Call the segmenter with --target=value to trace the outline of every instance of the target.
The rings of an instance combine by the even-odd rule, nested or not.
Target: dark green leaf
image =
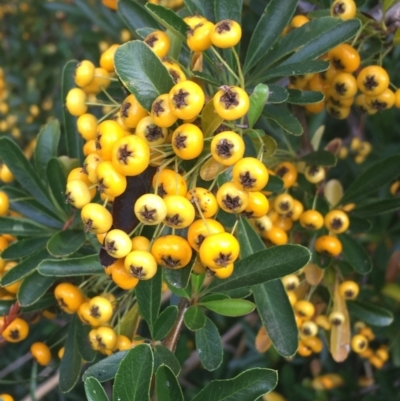
[[[344,260],[351,264],[351,265],[355,271],[361,274],[365,274],[369,273],[372,269],[372,263],[371,259],[369,255],[362,245],[361,245],[354,239],[350,236],[346,234],[340,234],[339,237],[343,247],[342,255]]]
[[[298,62],[282,66],[278,66],[274,68],[269,69],[263,76],[259,78],[262,81],[266,81],[277,78],[282,77],[299,75],[303,75],[311,73],[315,73],[327,70],[329,66],[329,62],[320,60],[308,60],[306,61]]]
[[[154,341],[159,341],[166,337],[166,336],[172,328],[178,315],[178,311],[177,306],[171,305],[166,308],[158,317],[154,324],[153,337]]]
[[[303,129],[300,123],[289,111],[286,106],[282,105],[265,105],[262,115],[268,119],[275,121],[285,132],[298,136],[303,133]]]
[[[211,136],[214,132],[221,124],[223,120],[216,112],[212,100],[205,104],[205,106],[202,112],[201,121],[201,127],[203,132],[204,138]]]
[[[235,263],[235,268],[233,274],[228,278],[222,281],[213,281],[207,290],[214,292],[222,292],[244,288],[270,281],[293,273],[299,270],[309,262],[311,257],[309,250],[302,246],[298,245],[283,245],[269,248],[255,253],[250,256]]]
[[[83,245],[85,241],[85,234],[83,230],[65,230],[57,233],[50,238],[47,244],[47,249],[50,254],[55,257],[66,257],[71,255],[80,249]]]
[[[244,65],[244,73],[248,72],[265,54],[274,44],[279,38],[284,29],[289,23],[295,11],[298,0],[289,0],[285,1],[277,0],[271,0],[265,9],[253,32],[248,48]]]
[[[83,139],[77,132],[76,124],[77,118],[68,112],[65,106],[65,100],[69,91],[76,86],[74,78],[76,67],[78,62],[75,60],[70,60],[64,66],[62,74],[62,91],[61,104],[64,105],[63,110],[63,128],[61,138],[65,143],[67,154],[70,158],[78,158],[82,163],[83,159]]]
[[[173,372],[177,376],[179,375],[181,368],[179,362],[174,353],[167,348],[162,345],[156,345],[154,348],[154,369],[157,370],[159,366],[163,365],[167,365]]]
[[[274,104],[281,103],[285,102],[288,98],[289,97],[289,93],[286,88],[280,85],[270,84],[268,86],[269,88],[269,92],[268,103],[272,103]]]
[[[162,269],[158,266],[158,270],[155,276],[150,280],[141,280],[135,289],[137,300],[139,307],[140,315],[145,319],[149,326],[151,332],[153,333],[154,325],[157,319],[159,312],[161,301],[162,272]]]
[[[154,4],[147,3],[145,7],[156,20],[167,29],[168,29],[176,35],[183,41],[186,41],[187,36],[187,32],[190,28],[184,21],[184,20],[173,11],[162,6]]]
[[[44,248],[47,242],[49,237],[36,237],[23,240],[19,240],[15,242],[10,245],[1,253],[1,257],[5,260],[15,260],[21,258],[27,257]]]
[[[221,339],[220,335],[217,328],[213,322],[206,316],[206,322],[204,327],[200,329],[195,332],[195,337],[196,347],[198,352],[199,358],[204,368],[209,371],[213,371],[217,369],[221,364],[223,359],[223,351]]]
[[[36,253],[28,257],[22,261],[14,267],[5,273],[1,280],[1,284],[4,286],[14,283],[30,274],[34,270],[36,269],[40,262],[41,262],[48,256],[48,252],[45,250],[41,250]]]
[[[100,381],[100,382],[104,382],[110,380],[114,378],[117,372],[119,366],[123,358],[127,355],[128,351],[122,351],[114,354],[104,359],[89,367],[84,373],[82,379],[85,380],[90,377],[94,377]]]
[[[223,401],[254,401],[258,399],[263,395],[271,391],[276,387],[278,378],[276,371],[268,369],[258,368],[254,368],[245,371],[232,379],[224,380],[213,380],[202,389],[191,401]]]
[[[67,178],[61,162],[58,158],[52,158],[48,163],[46,172],[47,176],[48,183],[51,194],[53,196],[55,204],[68,216],[71,212],[71,206],[65,202],[65,191],[67,180]]]
[[[51,211],[55,209],[53,206],[46,188],[43,184],[38,176],[18,145],[7,137],[0,138],[0,159],[6,164],[13,174],[16,181],[23,185],[24,189],[27,191],[38,201],[45,207]]]
[[[396,155],[384,159],[376,163],[370,167],[363,173],[357,177],[346,191],[340,202],[341,204],[345,204],[351,201],[358,199],[378,190],[382,186],[394,180],[398,175],[398,171],[394,166],[400,166],[400,155]]]
[[[225,316],[229,316],[233,317],[246,315],[251,312],[255,309],[255,305],[251,302],[246,300],[240,299],[229,299],[225,300],[221,300],[204,302],[200,302],[199,305],[203,306],[212,311],[221,315]]]
[[[54,277],[46,277],[42,275],[36,271],[25,278],[21,284],[18,293],[17,297],[19,302],[21,306],[28,306],[32,305],[38,301],[48,290],[52,286],[56,280]]]
[[[173,81],[166,68],[161,61],[145,43],[140,41],[131,41],[120,46],[117,50],[114,57],[116,73],[119,77],[126,88],[136,97],[139,102],[145,109],[150,110],[152,104],[156,97],[162,94],[169,92],[173,85]]]
[[[269,95],[269,86],[262,84],[258,84],[254,89],[250,97],[250,107],[248,113],[249,128],[252,128],[259,118],[263,110],[263,109],[267,102]]]
[[[335,166],[337,162],[337,160],[334,154],[328,151],[324,150],[320,150],[307,154],[300,159],[310,165],[321,166]]]
[[[23,307],[22,308],[23,312],[34,312],[41,311],[50,307],[51,307],[55,306],[56,302],[56,300],[53,293],[48,293],[43,296],[43,297],[33,304],[29,306]]]
[[[233,20],[241,24],[241,16],[243,4],[243,0],[215,0],[214,4],[214,8],[215,16],[216,21],[220,21],[228,19]]]
[[[174,374],[168,366],[162,365],[157,369],[156,376],[156,392],[158,401],[184,401],[182,390],[177,379]]]
[[[193,257],[191,262],[186,266],[184,268],[178,269],[165,269],[164,272],[165,279],[174,287],[183,289],[187,288],[189,281],[193,264],[195,258]]]
[[[91,255],[82,257],[66,259],[50,259],[46,260],[39,265],[39,271],[42,275],[47,276],[59,277],[78,276],[85,275],[100,274],[104,273],[104,269],[100,263],[99,258],[97,254]]]
[[[58,120],[55,119],[50,121],[43,127],[38,135],[36,144],[35,149],[34,158],[36,170],[38,172],[39,176],[44,178],[46,175],[46,169],[48,161],[53,157],[56,157],[60,138],[60,126]]]
[[[240,246],[240,255],[241,259],[245,259],[254,253],[264,250],[266,247],[262,241],[260,237],[255,231],[246,218],[241,217],[239,221],[238,226],[237,235]]]
[[[134,401],[150,401],[150,388],[154,362],[152,350],[150,346],[146,344],[139,344],[129,351],[121,363],[116,374],[113,389],[113,400]]]
[[[11,306],[16,302],[12,300],[0,300],[0,315],[3,316],[8,314]]]
[[[189,307],[186,311],[184,315],[184,321],[189,330],[195,331],[200,329],[204,327],[206,323],[206,317],[202,310],[198,307],[198,306],[194,305]]]
[[[269,178],[267,185],[263,190],[266,191],[276,192],[280,192],[283,188],[283,181],[280,177],[272,175],[270,175]]]
[[[118,13],[121,18],[126,25],[131,31],[133,34],[137,30],[141,28],[149,28],[160,29],[160,25],[158,23],[140,3],[134,0],[118,0]]]
[[[289,94],[289,98],[287,100],[288,103],[293,104],[301,105],[308,104],[312,104],[321,102],[324,98],[325,97],[323,93],[316,91],[306,91],[294,89],[288,89]]]
[[[352,234],[361,233],[365,233],[371,229],[372,225],[371,221],[351,215],[350,218],[350,226],[348,230],[349,233]]]
[[[214,77],[204,72],[198,71],[192,71],[191,73],[193,77],[197,78],[205,82],[217,87],[219,86],[218,80]],[[209,103],[213,103],[212,101]]]
[[[46,228],[40,225],[35,223],[31,220],[23,218],[5,217],[0,217],[0,234],[10,234],[16,236],[38,236],[46,234]]]
[[[92,329],[92,327],[87,325],[83,324],[79,318],[76,323],[77,324],[76,337],[76,341],[78,342],[79,352],[85,362],[93,362],[97,354],[97,353],[91,346],[89,339],[89,333]]]
[[[97,379],[93,377],[90,377],[85,380],[84,384],[86,397],[87,397],[88,401],[109,401],[106,393],[104,389],[100,383]]]
[[[199,15],[203,16],[212,22],[215,22],[214,9],[213,5],[214,1],[208,0],[210,1],[198,0],[185,0],[185,4],[187,8],[188,8],[192,15]]]
[[[391,199],[386,199],[373,202],[359,206],[357,205],[355,209],[351,212],[357,216],[366,218],[368,217],[372,217],[383,214],[387,213],[391,213],[395,211],[400,209],[400,198],[389,198]]]
[[[203,285],[204,281],[206,277],[206,274],[192,274],[191,277],[191,281],[193,290],[197,293],[199,293]]]
[[[122,335],[124,335],[131,339],[132,339],[139,323],[140,318],[138,305],[136,302],[131,308],[119,321],[115,329],[117,331]]]
[[[356,319],[364,322],[369,325],[376,326],[381,326],[381,327],[390,325],[393,321],[393,316],[392,312],[387,309],[377,306],[373,303],[357,301],[348,301],[347,305],[349,313]]]
[[[75,315],[72,319],[68,331],[67,338],[65,344],[65,350],[64,355],[61,361],[60,368],[60,375],[59,382],[60,390],[65,393],[71,391],[76,384],[78,380],[80,375],[82,359],[79,351],[79,347],[77,339],[77,333],[78,317]]]

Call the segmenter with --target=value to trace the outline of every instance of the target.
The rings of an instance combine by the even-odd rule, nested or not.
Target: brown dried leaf
[[[255,346],[257,350],[259,353],[263,353],[267,351],[270,347],[272,344],[272,342],[264,326],[261,326],[261,327],[257,334],[255,342]]]
[[[395,282],[400,273],[400,251],[398,250],[394,252],[393,253],[390,258],[388,264],[386,271],[386,276],[385,280],[387,283],[391,282]]]
[[[303,272],[304,270],[306,280],[309,284],[314,286],[319,284],[322,280],[324,276],[324,270],[319,267],[315,264],[313,263],[309,263],[304,267]]]
[[[200,177],[205,181],[210,181],[214,179],[217,175],[221,173],[227,169],[227,167],[222,165],[212,158],[206,161],[203,165],[200,170]]]

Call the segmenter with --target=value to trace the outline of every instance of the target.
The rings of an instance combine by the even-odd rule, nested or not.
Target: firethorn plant
[[[399,300],[398,271],[386,272],[387,283],[372,269],[388,246],[398,247],[399,226],[391,220],[400,207],[399,155],[363,140],[365,121],[400,105],[400,94],[386,68],[386,61],[398,40],[390,28],[361,13],[353,0],[336,0],[328,7],[296,14],[297,1],[270,0],[265,9],[245,4],[237,0],[188,1],[170,6],[180,8],[177,13],[152,1],[144,6],[128,0],[103,0],[106,7],[116,9],[137,39],[105,47],[97,63],[88,59],[67,62],[63,75],[64,125],[62,135],[57,120],[50,121],[39,133],[33,166],[10,138],[0,138],[0,275],[0,346],[26,341],[35,365],[31,380],[36,381],[37,365],[46,366],[46,372],[60,368],[60,391],[72,391],[82,371],[88,400],[104,401],[108,397],[99,382],[114,379],[113,400],[184,399],[182,393],[194,400],[280,400],[279,395],[271,392],[277,384],[277,354],[293,361],[292,372],[301,364],[311,379],[305,387],[313,394],[345,385],[354,387],[355,381],[337,374],[333,362],[347,362],[360,376],[359,387],[370,386],[374,369],[389,368],[390,344],[400,344],[389,328],[394,316],[387,308]],[[266,354],[265,360],[250,354],[254,367],[231,379],[190,384],[190,373],[200,361],[204,369],[226,379],[233,375],[223,363],[225,344],[243,331],[247,336],[231,346],[243,356],[252,341],[252,351]],[[332,127],[347,121],[351,129],[349,136],[325,133],[325,119]],[[181,369],[184,341],[194,350]],[[47,331],[37,329],[42,319],[55,320]],[[240,318],[232,329],[223,316]],[[249,19],[258,23],[249,30],[243,26]],[[380,41],[379,50],[371,50],[371,40]],[[372,304],[372,287],[377,286],[376,304]],[[383,228],[378,228],[381,214],[386,214]],[[284,374],[278,389],[287,385]],[[396,253],[389,265],[398,264]],[[383,231],[394,235],[382,239]]]

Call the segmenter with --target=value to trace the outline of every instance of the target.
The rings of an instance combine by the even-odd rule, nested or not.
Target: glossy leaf
[[[76,341],[78,342],[79,353],[84,361],[89,362],[93,362],[96,357],[97,353],[91,346],[89,339],[89,333],[92,329],[92,327],[88,325],[83,324],[80,319],[77,319]]]
[[[372,269],[372,261],[369,255],[362,245],[361,245],[354,239],[350,236],[346,234],[339,234],[339,240],[341,241],[343,248],[342,255],[344,260],[346,260],[353,268],[357,272],[361,274],[365,274],[369,273]]]
[[[0,159],[6,164],[13,174],[17,182],[21,183],[26,191],[30,193],[33,197],[49,210],[53,210],[54,208],[50,200],[50,198],[46,188],[34,170],[33,167],[26,158],[22,151],[15,142],[6,137],[0,138]]]
[[[36,170],[40,177],[45,177],[47,164],[50,159],[57,156],[59,142],[61,133],[60,132],[60,126],[58,120],[54,119],[49,122],[42,128],[37,137],[37,142],[35,148],[34,154],[34,158]]]
[[[220,86],[219,85],[218,81],[216,78],[209,74],[201,71],[193,71],[191,72],[192,76],[205,82],[216,87]],[[203,109],[203,111],[202,114],[204,111]]]
[[[274,44],[279,38],[283,30],[289,23],[295,11],[298,0],[289,0],[285,1],[277,0],[271,0],[266,7],[254,30],[249,44],[243,69],[246,74],[264,55]]]
[[[72,319],[68,331],[67,338],[65,344],[65,350],[63,358],[61,359],[60,370],[60,375],[59,382],[60,390],[65,393],[71,391],[76,384],[79,378],[81,369],[82,358],[79,352],[79,348],[77,338],[77,331],[78,317],[75,315]]]
[[[271,369],[257,368],[249,369],[231,379],[225,380],[213,380],[202,389],[191,401],[219,401],[223,400],[230,401],[238,400],[243,401],[254,401],[258,399],[263,395],[271,391],[276,387],[278,379],[277,372]]]
[[[160,25],[158,23],[140,3],[134,0],[118,0],[118,13],[122,20],[131,31],[134,32],[141,28],[149,28],[160,29]]]
[[[368,203],[364,205],[358,206],[358,204],[351,214],[355,214],[356,216],[365,218],[372,217],[379,215],[393,212],[400,209],[400,198],[389,198],[391,199],[386,199]]]
[[[272,103],[277,104],[285,102],[288,98],[289,97],[289,93],[286,88],[280,85],[270,84],[268,86],[269,88],[269,92],[268,103]]]
[[[268,119],[275,121],[284,131],[290,134],[298,136],[303,133],[303,129],[300,123],[288,110],[286,106],[272,105],[265,105],[262,115]]]
[[[40,299],[49,289],[53,285],[56,280],[54,277],[48,277],[42,276],[39,272],[35,271],[27,277],[25,277],[19,289],[17,297],[19,302],[21,306],[28,306],[32,305]]]
[[[104,269],[100,263],[97,253],[96,255],[91,255],[82,257],[65,259],[49,259],[44,261],[40,264],[38,269],[40,273],[45,276],[61,277],[78,276],[85,275],[100,274],[104,273]]]
[[[156,376],[156,392],[158,401],[184,401],[182,390],[177,379],[171,369],[167,365],[162,365],[157,369]]]
[[[323,166],[335,166],[337,162],[337,160],[334,154],[328,151],[324,150],[320,150],[307,154],[300,159],[310,165]]]
[[[70,60],[64,66],[62,74],[61,103],[63,106],[63,126],[61,139],[65,144],[67,155],[71,158],[76,158],[83,162],[83,139],[77,132],[76,124],[77,118],[68,112],[65,106],[65,100],[69,91],[76,86],[74,78],[76,68],[78,62],[75,60]]]
[[[355,301],[348,301],[347,304],[348,310],[352,317],[356,319],[364,322],[369,325],[382,327],[390,325],[393,321],[393,316],[392,312],[387,309],[377,306],[374,304],[369,302]]]
[[[114,56],[115,68],[117,74],[126,88],[133,94],[139,102],[146,110],[150,110],[152,104],[156,97],[161,94],[168,93],[173,85],[172,79],[168,72],[167,68],[163,65],[161,61],[145,43],[140,41],[131,41],[119,46]]]
[[[100,382],[104,382],[110,380],[114,378],[117,372],[119,366],[123,358],[127,355],[128,351],[121,351],[111,355],[91,366],[85,371],[82,377],[84,381],[89,377],[93,377],[100,381]]]
[[[215,301],[203,302],[199,303],[199,305],[203,306],[212,311],[221,315],[234,317],[238,316],[242,316],[247,314],[251,312],[255,309],[255,305],[251,302],[246,300],[240,299],[228,299],[226,300],[219,300]]]
[[[71,212],[71,206],[65,202],[65,191],[67,180],[67,178],[61,162],[58,158],[53,158],[49,160],[46,171],[49,189],[58,207],[68,216]]]
[[[11,244],[1,253],[1,257],[5,260],[14,260],[26,257],[31,255],[42,249],[44,249],[49,237],[34,237],[32,238],[19,240]]]
[[[115,329],[118,332],[122,335],[124,335],[133,340],[133,337],[136,332],[138,326],[140,322],[140,318],[138,305],[136,302],[131,308],[120,320]]]
[[[85,234],[83,230],[65,230],[57,233],[50,238],[47,244],[47,249],[50,254],[55,257],[66,257],[73,254],[80,249],[83,245],[85,241]]]
[[[166,336],[172,328],[174,324],[178,314],[178,310],[176,306],[172,305],[166,308],[158,317],[154,324],[153,337],[154,341],[159,341],[166,337]]]
[[[202,112],[201,121],[201,126],[204,138],[210,137],[221,124],[224,120],[216,113],[212,99],[205,106]]]
[[[159,312],[161,301],[162,272],[162,269],[159,267],[157,272],[155,276],[150,280],[141,280],[135,289],[139,309],[141,316],[145,319],[149,326],[151,332],[153,333],[154,325],[157,319]]]
[[[185,4],[191,13],[191,15],[199,15],[204,16],[208,20],[215,23],[215,19],[213,5],[214,1],[194,0],[185,0]]]
[[[152,350],[150,346],[146,344],[139,344],[129,351],[120,364],[115,379],[113,389],[113,400],[134,401],[150,401],[150,387],[154,363]]]
[[[287,102],[291,104],[301,105],[318,103],[324,100],[324,94],[320,92],[316,91],[306,91],[294,89],[288,89],[289,95]]]
[[[368,220],[351,215],[350,218],[350,226],[347,232],[350,234],[365,233],[371,229],[372,228],[372,224],[370,220]]]
[[[4,286],[14,283],[28,275],[38,267],[39,263],[49,256],[47,250],[41,250],[26,258],[4,274],[1,280],[1,284]]]
[[[177,377],[180,372],[181,368],[179,362],[174,353],[167,348],[162,345],[156,345],[154,348],[154,370],[157,370],[159,366],[164,365],[168,366]]]
[[[300,75],[302,75],[324,71],[329,67],[329,62],[320,60],[309,60],[307,61],[299,62],[282,66],[278,66],[267,71],[259,80],[266,81],[282,77]]]
[[[29,306],[22,307],[23,312],[36,312],[40,311],[40,312],[47,308],[54,307],[56,304],[56,300],[53,293],[47,293],[37,301],[33,304]]]
[[[179,269],[166,269],[164,270],[164,274],[165,278],[170,285],[176,288],[180,288],[182,289],[187,288],[190,278],[192,268],[193,264],[194,258],[192,258],[192,262],[183,268]]]
[[[16,301],[10,300],[0,300],[0,312],[1,316],[7,315],[8,314],[11,307],[15,302]]]
[[[396,155],[384,159],[376,163],[370,167],[355,179],[350,186],[345,192],[344,196],[341,201],[341,204],[345,204],[351,201],[358,199],[378,190],[382,186],[394,180],[398,175],[398,170],[392,167],[400,165],[400,155]]]
[[[84,384],[86,397],[87,397],[88,401],[109,401],[106,393],[104,389],[100,383],[97,379],[93,377],[90,377],[85,380]]]
[[[242,12],[243,0],[215,0],[214,3],[215,20],[220,21],[228,19],[236,21],[240,24],[241,22],[241,16]]]
[[[145,7],[154,18],[156,20],[167,29],[169,30],[179,37],[182,41],[186,41],[187,37],[187,32],[190,28],[179,15],[178,15],[172,10],[156,4],[147,3]]]
[[[257,84],[250,96],[250,107],[248,113],[249,128],[252,128],[259,118],[260,117],[264,107],[267,102],[269,95],[269,86],[262,84]]]
[[[283,188],[283,180],[279,177],[271,175],[270,174],[269,179],[267,185],[264,189],[266,191],[276,192],[280,192]]]
[[[223,351],[221,339],[219,332],[217,328],[213,322],[206,316],[206,322],[204,327],[200,329],[195,332],[195,337],[196,347],[198,352],[199,358],[204,368],[209,371],[213,371],[217,369],[221,364],[223,359]]]
[[[203,311],[196,305],[191,305],[186,311],[184,315],[184,322],[188,329],[194,331],[198,330],[204,327],[206,323],[206,317]]]

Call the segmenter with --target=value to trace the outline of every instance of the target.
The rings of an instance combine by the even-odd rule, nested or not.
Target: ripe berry
[[[117,259],[125,257],[131,250],[132,246],[132,242],[129,236],[123,231],[119,229],[113,229],[107,233],[105,238],[103,247],[109,255]]]
[[[33,357],[39,365],[44,366],[48,365],[50,363],[51,359],[51,353],[49,348],[45,343],[41,342],[36,342],[31,345],[30,350],[31,353]]]
[[[214,107],[218,115],[225,120],[235,120],[240,118],[244,116],[247,112],[249,108],[250,103],[249,98],[247,94],[242,88],[234,86],[224,86],[214,95],[213,100]]]
[[[236,21],[230,20],[224,20],[217,23],[213,28],[210,34],[210,38],[213,45],[219,48],[230,48],[236,46],[239,42],[241,38],[242,34],[242,30],[240,25]]]
[[[125,259],[124,265],[126,270],[131,276],[136,278],[140,280],[148,280],[152,278],[156,274],[157,270],[157,263],[153,255],[148,251],[142,251],[136,250],[129,253]]]

